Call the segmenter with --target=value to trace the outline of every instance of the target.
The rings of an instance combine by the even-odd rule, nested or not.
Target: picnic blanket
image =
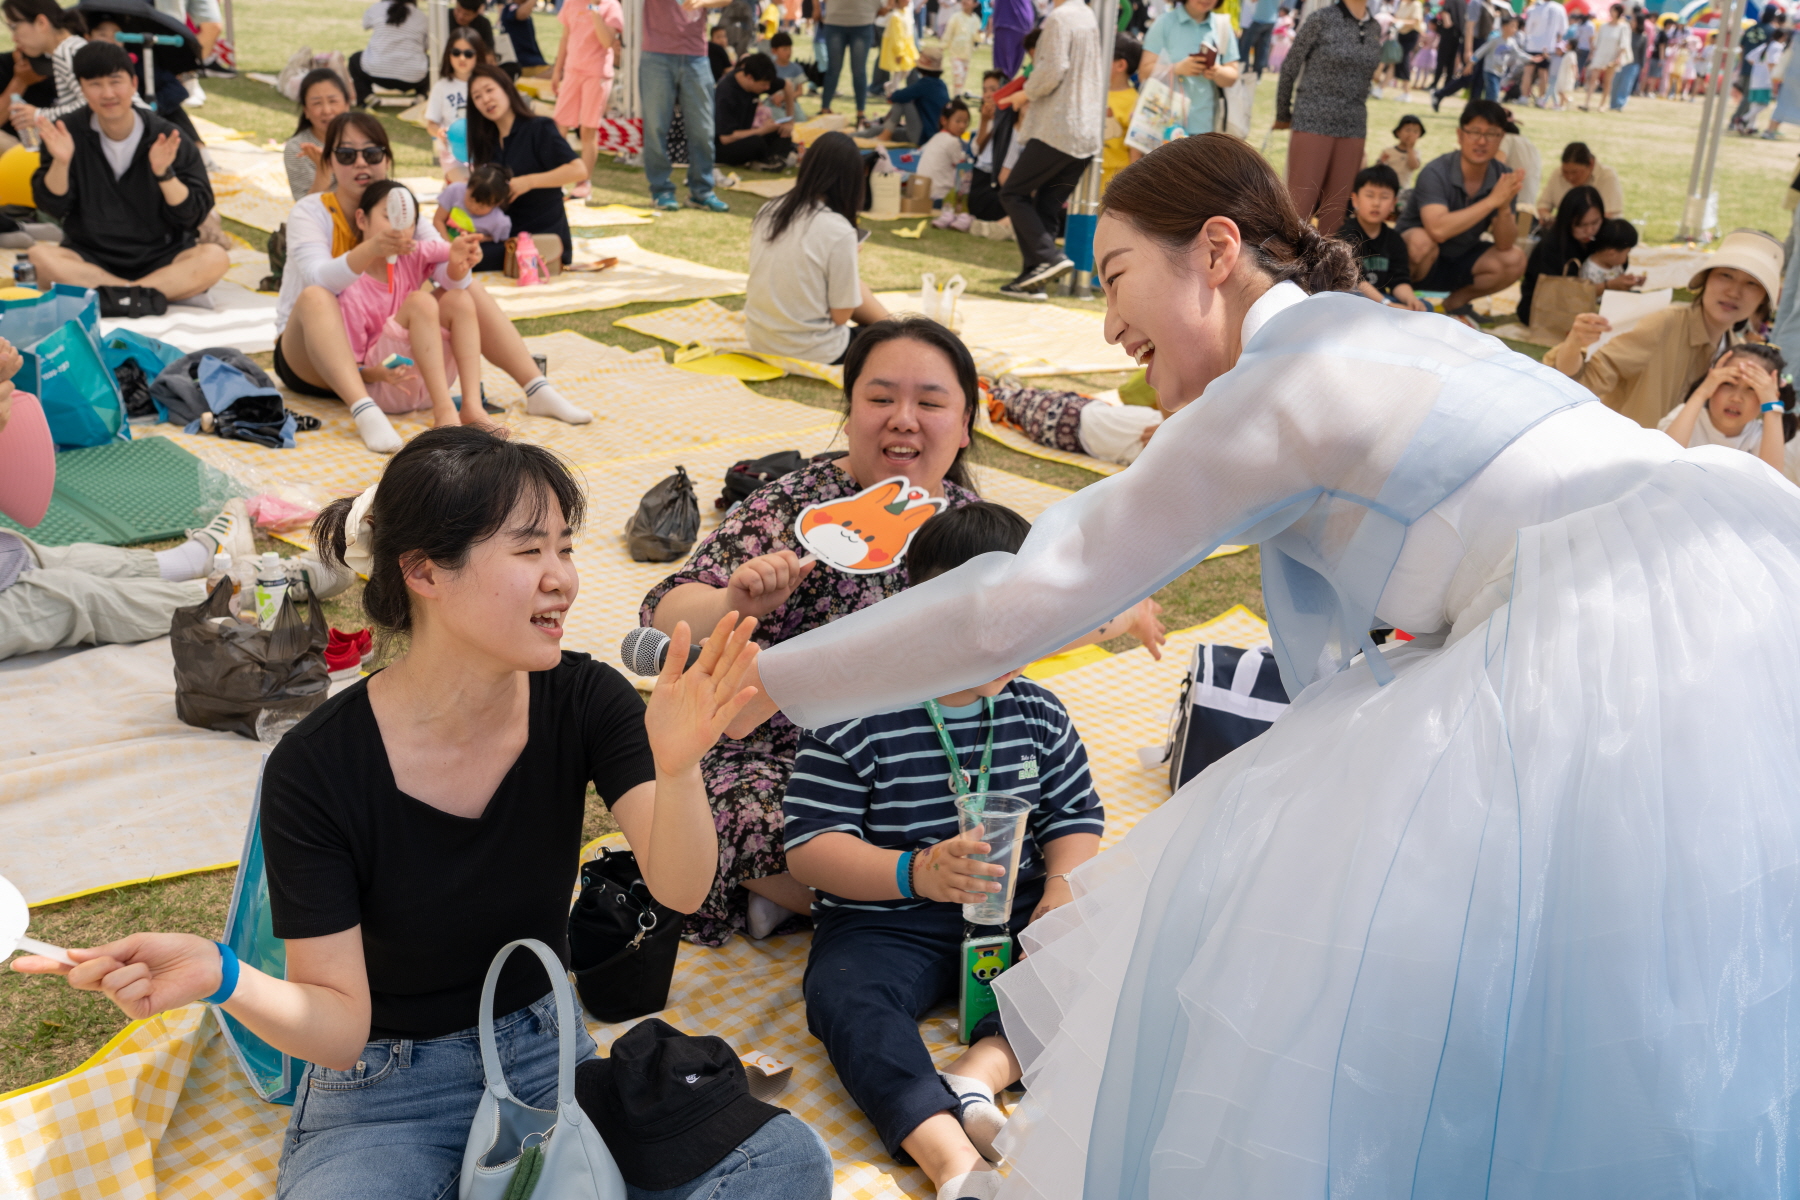
[[[979,374],[989,378],[1127,372],[1137,369],[1134,361],[1121,348],[1105,343],[1102,314],[1052,305],[963,297],[956,302],[962,325],[958,332],[974,356]],[[742,314],[704,301],[694,304],[649,312],[614,321],[615,325],[682,346],[697,342],[719,351],[745,353],[794,373],[842,385],[842,368],[751,351]],[[919,293],[884,292],[876,295],[895,313],[918,311]]]
[[[281,1137],[290,1109],[260,1103],[229,1062],[214,1017],[199,1004],[130,1026],[94,1058],[70,1074],[0,1099],[0,1180],[21,1200],[43,1200],[76,1194],[150,1200],[262,1200],[273,1195]],[[741,1052],[762,1051],[793,1065],[793,1080],[776,1101],[810,1124],[830,1146],[836,1169],[836,1196],[848,1200],[928,1200],[934,1193],[921,1170],[900,1167],[885,1155],[873,1128],[845,1093],[822,1048],[806,1031],[801,984],[809,937],[797,932],[754,942],[739,938],[716,950],[683,944],[664,1020],[689,1033],[722,1036]],[[1159,664],[1139,649],[1056,675],[1045,683],[1065,702],[1084,738],[1107,817],[1106,846],[1167,798],[1166,770],[1141,766],[1135,747],[1160,744],[1191,646],[1203,640],[1245,646],[1266,642],[1267,628],[1240,606],[1208,623],[1173,635]],[[940,1066],[958,1054],[952,1004],[929,1013],[920,1030]],[[589,1026],[603,1053],[632,1023]]]
[[[541,283],[522,288],[497,272],[478,273],[478,278],[503,312],[514,320],[599,310],[643,302],[682,300],[744,294],[748,282],[745,274],[709,266],[643,249],[628,234],[597,238],[575,237],[573,253],[576,262],[591,262],[610,257],[619,259],[616,265],[601,272],[564,272]]]

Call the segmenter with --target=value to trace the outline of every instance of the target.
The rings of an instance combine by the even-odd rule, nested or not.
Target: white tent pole
[[[1707,90],[1691,168],[1687,200],[1676,238],[1685,241],[1701,241],[1707,238],[1706,216],[1713,183],[1718,147],[1724,136],[1725,116],[1729,103],[1731,80],[1736,76],[1739,59],[1739,43],[1745,0],[1726,0],[1721,16],[1721,38],[1714,50],[1712,76]]]

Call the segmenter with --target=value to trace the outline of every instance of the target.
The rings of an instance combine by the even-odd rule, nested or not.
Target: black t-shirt
[[[716,85],[729,71],[732,64],[732,57],[727,47],[709,41],[708,46],[709,65]]]
[[[451,29],[460,27],[468,29],[482,37],[490,51],[496,51],[496,41],[491,21],[484,15],[477,14],[466,23],[459,26],[453,15]]]
[[[497,161],[517,176],[550,171],[576,159],[578,155],[548,117],[516,118],[510,137],[502,139]],[[564,241],[566,263],[569,235],[561,187],[542,187],[530,190],[503,208],[512,221],[513,232],[550,233],[560,235]]]
[[[475,1026],[481,987],[495,953],[520,937],[542,940],[567,961],[567,917],[575,880],[588,781],[609,806],[632,788],[656,777],[638,693],[619,673],[584,654],[565,652],[557,669],[531,674],[528,742],[479,818],[455,817],[398,790],[363,681],[329,700],[286,736],[270,755],[264,777],[261,814],[274,934],[285,939],[325,936],[360,925],[372,1002],[371,1037],[427,1039]],[[494,1004],[497,1016],[525,1007],[548,992],[547,978],[533,955],[515,953],[503,971]]]
[[[715,94],[715,140],[726,134],[733,133],[750,128],[754,125],[759,96],[747,91],[739,84],[736,72],[729,72],[717,83]]]
[[[1404,238],[1393,228],[1384,224],[1373,237],[1367,235],[1353,213],[1336,234],[1339,239],[1348,243],[1360,264],[1362,278],[1384,295],[1389,295],[1397,285],[1410,282],[1409,256]]]

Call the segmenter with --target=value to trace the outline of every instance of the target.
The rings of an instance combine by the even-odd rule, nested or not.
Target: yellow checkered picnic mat
[[[231,1067],[215,1021],[196,1005],[130,1027],[89,1063],[65,1076],[0,1101],[0,1177],[19,1200],[104,1196],[130,1200],[261,1200],[272,1195],[281,1135],[290,1110],[261,1103]],[[921,1171],[897,1167],[886,1155],[873,1129],[848,1098],[818,1043],[807,1034],[801,984],[809,938],[800,932],[756,943],[740,938],[719,949],[682,946],[667,1008],[660,1016],[684,1031],[722,1036],[743,1054],[759,1050],[793,1065],[792,1081],[777,1101],[817,1129],[832,1151],[840,1200],[927,1200],[933,1193]],[[1135,748],[1161,745],[1191,646],[1203,641],[1249,646],[1267,641],[1267,626],[1241,606],[1206,624],[1171,635],[1160,664],[1138,649],[1059,674],[1046,683],[1067,705],[1087,746],[1096,782],[1107,809],[1107,845],[1168,797],[1164,770],[1141,766]],[[921,1033],[940,1066],[958,1054],[953,1006],[944,1006],[921,1021]],[[603,1051],[630,1025],[590,1026]]]
[[[731,463],[786,449],[812,454],[830,448],[842,422],[830,411],[761,395],[732,378],[696,374],[670,367],[654,349],[633,354],[568,331],[526,339],[529,348],[548,357],[551,377],[566,398],[596,414],[584,427],[526,415],[518,386],[490,364],[483,364],[489,399],[508,408],[499,419],[517,435],[557,451],[576,466],[588,489],[589,517],[578,550],[583,565],[580,597],[569,614],[564,644],[619,666],[618,641],[636,622],[643,594],[674,569],[674,564],[632,562],[622,530],[645,492],[680,465],[686,467],[700,495],[703,534],[715,526],[720,514],[713,504]],[[356,494],[377,480],[387,459],[365,449],[343,404],[290,396],[289,407],[319,417],[324,428],[298,435],[295,449],[275,449],[203,435],[186,435],[170,424],[136,428],[138,432],[170,437],[204,460],[239,478],[310,485],[320,500]],[[983,494],[1033,519],[1067,492],[1017,476],[976,469]],[[429,427],[428,412],[394,417],[396,430],[407,439]]]
[[[600,272],[564,272],[541,283],[522,287],[497,272],[483,272],[478,277],[503,313],[517,320],[599,310],[637,303],[744,294],[748,277],[741,273],[711,267],[642,249],[628,234],[602,238],[576,238],[573,253],[576,262],[595,262],[609,257],[618,259],[617,265]]]

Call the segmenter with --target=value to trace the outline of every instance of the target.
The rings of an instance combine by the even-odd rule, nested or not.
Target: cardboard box
[[[923,215],[928,216],[932,214],[931,180],[917,174],[907,177],[903,186],[900,207],[902,215]]]

